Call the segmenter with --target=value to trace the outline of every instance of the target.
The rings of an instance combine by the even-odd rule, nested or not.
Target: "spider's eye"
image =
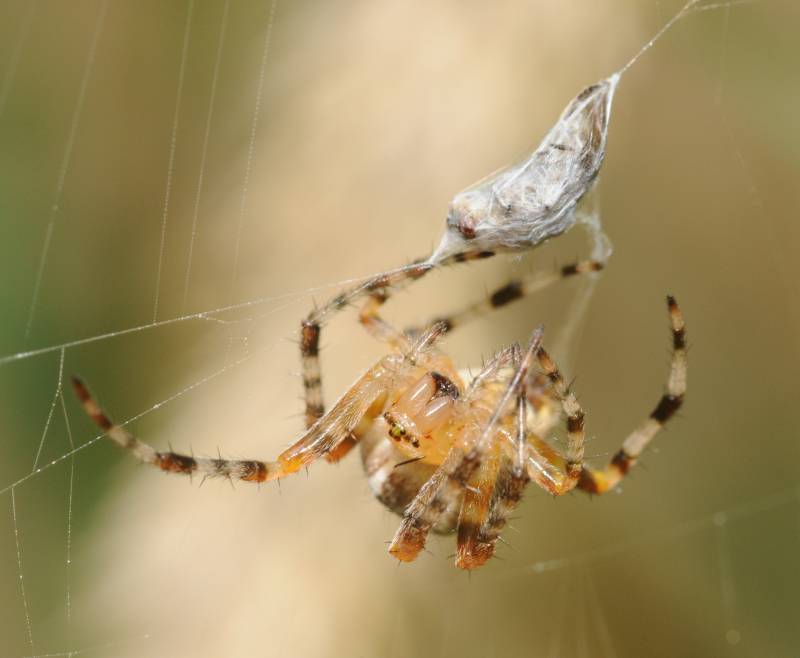
[[[394,423],[391,427],[389,431],[390,436],[396,439],[402,438],[406,434],[406,430],[398,423]]]

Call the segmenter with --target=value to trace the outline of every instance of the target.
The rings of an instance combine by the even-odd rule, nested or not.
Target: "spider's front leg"
[[[388,374],[384,363],[380,363],[368,371],[337,403],[331,411],[294,444],[278,456],[275,462],[251,459],[235,460],[221,458],[201,458],[171,451],[159,451],[130,433],[122,426],[114,423],[95,400],[84,383],[76,377],[72,378],[73,387],[87,414],[111,440],[132,453],[140,462],[149,464],[165,472],[206,477],[218,477],[258,483],[279,479],[291,474],[308,465],[337,446],[341,441],[350,436],[352,431],[366,415],[383,390],[384,382]]]
[[[459,568],[470,570],[483,566],[494,554],[495,546],[510,516],[520,501],[525,488],[530,480],[525,464],[526,460],[527,406],[523,382],[517,402],[516,425],[516,439],[510,451],[505,443],[511,435],[508,431],[505,436],[498,436],[492,447],[487,460],[483,461],[465,493],[458,524],[458,539],[455,565]]]
[[[136,437],[120,425],[115,424],[100,407],[82,381],[73,377],[73,387],[86,412],[111,440],[132,453],[138,460],[167,472],[208,477],[222,477],[250,482],[264,482],[282,478],[299,470],[334,450],[345,440],[352,436],[362,420],[370,421],[382,411],[382,399],[391,389],[396,379],[412,364],[416,362],[444,330],[440,325],[420,337],[405,353],[393,353],[383,358],[359,378],[324,417],[317,422],[295,443],[279,455],[275,461],[200,458],[171,451],[159,451]]]

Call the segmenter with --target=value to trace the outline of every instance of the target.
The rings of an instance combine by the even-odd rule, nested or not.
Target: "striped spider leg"
[[[387,398],[400,395],[417,378],[427,365],[445,370],[448,364],[440,365],[429,358],[435,342],[443,332],[443,325],[436,325],[412,343],[406,342],[401,350],[394,350],[366,371],[342,396],[325,416],[273,461],[252,460],[232,460],[220,458],[200,458],[170,451],[159,451],[136,437],[121,426],[114,423],[93,398],[85,384],[77,377],[72,378],[73,387],[87,414],[111,440],[132,453],[138,460],[167,472],[208,477],[219,477],[257,483],[279,479],[296,472],[333,450],[345,439],[358,436],[360,427],[367,427],[380,413]]]
[[[440,321],[445,324],[447,331],[452,331],[495,311],[535,293],[539,292],[552,285],[571,278],[577,275],[586,275],[602,271],[605,266],[605,262],[594,259],[588,259],[565,265],[552,272],[538,272],[516,279],[510,280],[490,293],[486,298],[468,305],[448,315],[440,316],[418,327],[407,327],[404,332],[410,335],[419,335],[423,328]]]
[[[613,490],[635,464],[654,437],[682,406],[686,390],[687,374],[687,351],[685,325],[682,313],[674,297],[668,295],[667,302],[672,340],[672,353],[666,390],[649,416],[624,440],[621,448],[603,469],[596,469],[586,466],[582,469],[578,485],[581,490],[591,494],[601,494]]]
[[[540,368],[552,385],[553,392],[561,401],[567,420],[567,444],[566,453],[563,457],[549,445],[534,436],[528,448],[528,468],[532,479],[553,495],[560,495],[576,488],[590,494],[602,494],[614,489],[635,464],[646,448],[660,430],[675,414],[682,405],[686,389],[687,369],[685,325],[681,311],[674,297],[668,295],[667,300],[672,341],[672,352],[666,390],[653,411],[624,441],[621,448],[604,468],[597,469],[583,463],[583,447],[585,438],[584,415],[573,392],[568,388],[557,366],[543,348],[538,351],[537,358]]]

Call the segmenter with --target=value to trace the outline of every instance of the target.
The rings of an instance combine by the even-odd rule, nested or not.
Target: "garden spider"
[[[685,332],[682,316],[675,299],[668,297],[674,350],[666,392],[647,420],[627,437],[606,468],[597,470],[584,464],[584,413],[551,357],[541,346],[542,328],[535,330],[524,354],[517,345],[503,350],[465,387],[451,360],[435,344],[448,327],[439,321],[413,341],[403,332],[391,332],[387,324],[375,317],[392,350],[375,364],[300,439],[271,462],[201,458],[156,450],[113,422],[102,411],[81,381],[73,377],[73,385],[88,414],[112,440],[130,451],[140,460],[168,472],[262,482],[283,478],[324,456],[338,459],[358,442],[361,446],[363,464],[373,492],[382,503],[404,517],[388,551],[401,561],[412,561],[423,548],[428,532],[458,532],[456,566],[466,569],[480,567],[491,555],[502,528],[530,480],[556,496],[577,488],[590,493],[604,493],[615,487],[637,460],[650,441],[682,404],[686,378]],[[543,439],[559,419],[553,403],[559,403],[566,417],[568,437],[565,455],[561,455]],[[543,377],[528,371],[536,359]]]
[[[595,273],[604,267],[603,260],[583,260],[554,272],[507,283],[488,298],[446,318],[429,322],[424,330],[396,330],[378,314],[381,306],[395,289],[420,278],[438,266],[487,258],[499,251],[519,251],[533,247],[573,226],[575,205],[591,187],[603,158],[611,98],[617,79],[613,77],[588,88],[574,99],[540,146],[528,159],[457,195],[452,204],[445,238],[431,257],[369,279],[311,313],[301,325],[301,341],[307,432],[273,461],[200,458],[152,448],[109,419],[78,378],[72,384],[87,413],[111,439],[142,461],[168,472],[261,483],[283,478],[323,458],[336,462],[360,443],[364,468],[376,498],[403,519],[388,549],[400,561],[413,561],[423,548],[429,532],[457,532],[456,567],[474,570],[489,559],[507,519],[530,481],[557,496],[578,488],[596,494],[614,489],[659,430],[681,406],[686,386],[686,353],[683,317],[673,297],[667,297],[674,346],[666,392],[650,416],[629,435],[605,469],[594,469],[584,463],[584,413],[553,360],[542,346],[543,329],[535,329],[525,350],[515,345],[501,351],[466,385],[449,357],[439,349],[438,339],[467,321],[572,275]],[[318,352],[321,322],[327,315],[361,300],[360,324],[388,347],[389,353],[367,370],[326,413],[322,399]],[[563,456],[545,440],[564,412],[568,442]]]

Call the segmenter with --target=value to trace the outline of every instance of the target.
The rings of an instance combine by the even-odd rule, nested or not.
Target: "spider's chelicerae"
[[[531,480],[555,496],[577,489],[600,494],[616,486],[666,421],[677,411],[683,400],[686,381],[686,353],[683,317],[673,297],[668,298],[673,344],[667,390],[649,417],[626,438],[606,468],[595,469],[584,463],[584,413],[553,360],[542,346],[542,329],[535,330],[525,350],[516,345],[502,350],[470,381],[466,383],[438,343],[442,335],[489,310],[501,307],[558,280],[603,269],[603,260],[583,260],[558,271],[508,283],[485,300],[448,317],[431,322],[422,330],[396,330],[378,314],[381,306],[395,289],[421,278],[438,266],[487,258],[501,251],[523,251],[565,231],[575,223],[575,207],[594,182],[604,156],[611,100],[619,76],[614,76],[584,90],[574,99],[531,157],[457,195],[452,203],[444,239],[431,257],[374,277],[312,312],[302,323],[301,338],[307,432],[273,461],[200,458],[152,448],[109,419],[77,378],[72,383],[88,414],[110,437],[140,460],[168,472],[260,482],[281,479],[322,458],[337,462],[358,443],[372,491],[381,502],[403,518],[388,551],[401,561],[412,561],[422,550],[429,532],[457,532],[457,567],[474,570],[492,556],[497,538]],[[361,300],[360,323],[388,347],[389,353],[366,371],[326,413],[322,398],[318,351],[322,320],[328,315]],[[564,455],[548,443],[548,432],[564,417],[568,437]]]

